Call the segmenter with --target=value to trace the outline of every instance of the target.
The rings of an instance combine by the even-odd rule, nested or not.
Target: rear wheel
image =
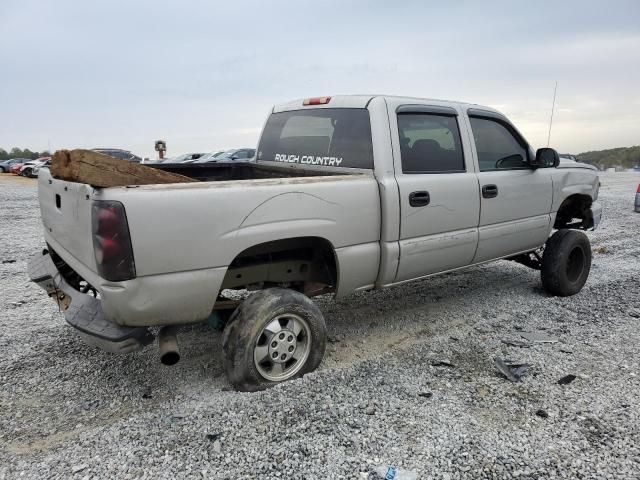
[[[282,288],[271,288],[252,294],[237,308],[225,329],[223,339],[224,361],[225,369],[229,380],[236,389],[243,391],[257,391],[281,382],[296,378],[316,369],[323,358],[326,346],[326,329],[323,317],[316,305],[306,296],[296,291]]]
[[[588,238],[583,232],[568,229],[556,231],[548,240],[545,247],[542,261],[541,276],[543,286],[549,293],[560,296],[569,296],[578,293],[583,287],[589,275],[591,263],[591,246]]]
[[[0,173],[6,173],[6,171],[4,167],[0,166]]]

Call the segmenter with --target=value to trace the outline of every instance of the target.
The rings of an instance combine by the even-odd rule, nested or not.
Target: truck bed
[[[186,164],[182,163],[146,164],[146,166],[192,178],[202,182],[240,180],[264,179],[273,178],[289,178],[319,176],[346,175],[350,172],[346,169],[336,171],[325,168],[321,169],[307,167],[298,169],[293,166],[262,164],[251,162],[235,162],[233,163],[218,163]]]

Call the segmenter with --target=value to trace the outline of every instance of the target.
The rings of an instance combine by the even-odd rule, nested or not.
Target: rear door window
[[[365,109],[323,109],[298,110],[271,114],[265,126],[258,149],[257,161],[273,161],[311,165],[373,169],[373,157],[369,112]]]
[[[413,174],[426,173],[451,173],[464,172],[465,168],[460,136],[456,117],[432,114],[417,113],[403,114],[397,116],[401,153],[401,157],[403,173]]]

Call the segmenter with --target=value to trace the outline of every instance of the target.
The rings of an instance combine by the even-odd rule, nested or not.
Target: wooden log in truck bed
[[[195,182],[197,180],[181,175],[160,170],[106,155],[90,150],[78,149],[74,150],[60,150],[54,153],[50,169],[51,175],[55,178],[72,182],[88,184],[95,187],[110,187],[135,185],[161,184]]]

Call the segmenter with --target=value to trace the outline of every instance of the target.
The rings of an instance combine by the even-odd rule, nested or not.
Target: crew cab
[[[142,185],[102,188],[56,179],[46,169],[39,175],[39,199],[47,247],[30,262],[30,274],[65,310],[65,318],[85,340],[104,349],[124,353],[139,349],[155,340],[151,327],[161,326],[157,339],[164,363],[174,363],[179,357],[176,339],[177,326],[216,319],[223,323],[224,363],[229,380],[239,390],[258,390],[317,369],[325,352],[326,333],[324,317],[310,298],[323,293],[343,297],[358,291],[381,289],[500,259],[514,260],[541,271],[542,286],[553,295],[578,294],[587,280],[591,262],[590,242],[582,230],[596,229],[601,217],[598,172],[590,165],[560,159],[553,148],[533,149],[506,116],[491,108],[473,104],[417,98],[361,95],[312,98],[278,105],[268,114],[253,163],[157,165],[152,166],[199,180],[189,183]],[[250,291],[241,302],[228,290]]]

